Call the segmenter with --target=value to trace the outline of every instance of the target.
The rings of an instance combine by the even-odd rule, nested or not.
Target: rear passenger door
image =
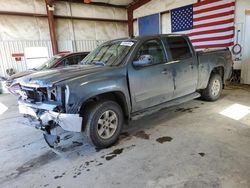
[[[182,36],[169,36],[165,38],[165,44],[168,54],[171,59],[170,64],[173,64],[172,71],[173,78],[174,84],[174,97],[172,98],[176,98],[190,94],[196,91],[198,80],[198,67],[195,53],[192,49],[187,38]]]

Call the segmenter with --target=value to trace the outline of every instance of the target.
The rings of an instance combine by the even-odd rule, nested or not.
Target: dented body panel
[[[78,65],[60,69],[56,69],[38,72],[25,77],[20,80],[21,96],[19,104],[20,108],[20,113],[32,116],[39,121],[41,126],[47,126],[52,122],[62,127],[64,130],[82,132],[82,121],[84,118],[81,111],[86,102],[100,95],[110,94],[119,95],[120,99],[118,102],[122,107],[124,112],[129,119],[133,114],[161,104],[166,102],[186,96],[206,87],[212,71],[222,71],[224,81],[229,78],[232,67],[232,60],[231,55],[228,49],[206,52],[196,52],[193,48],[188,38],[184,35],[157,35],[159,36],[138,37],[134,39],[121,39],[108,42],[104,44],[100,47],[115,43],[126,46],[130,49],[119,65],[112,66],[108,65],[102,65],[100,61],[90,65]],[[133,63],[138,57],[138,52],[144,43],[151,40],[157,40],[161,46],[166,58],[160,64],[139,68],[135,67]],[[169,48],[165,41],[169,37],[181,37],[185,39],[190,48],[191,56],[185,59],[177,60],[173,59],[169,51]],[[93,51],[87,58],[94,53]],[[111,53],[110,60],[113,57]]]

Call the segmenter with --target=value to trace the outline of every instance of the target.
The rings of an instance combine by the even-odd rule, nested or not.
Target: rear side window
[[[182,37],[178,37],[174,36],[176,37],[168,37],[167,39],[168,49],[172,57],[173,62],[174,61],[178,60],[182,60],[193,57],[192,56],[192,53],[189,46],[187,41]]]

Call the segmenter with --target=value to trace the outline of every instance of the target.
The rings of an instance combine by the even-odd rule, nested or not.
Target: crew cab
[[[59,143],[61,137],[56,134],[56,130],[60,128],[66,131],[83,132],[87,135],[89,142],[99,148],[105,148],[115,143],[122,129],[124,120],[133,120],[152,113],[164,108],[179,104],[201,96],[204,100],[215,101],[220,97],[225,82],[230,76],[233,64],[231,53],[229,49],[201,52],[196,52],[187,36],[170,34],[168,35],[162,35],[120,39],[110,41],[105,43],[98,47],[93,51],[82,61],[81,65],[73,66],[60,69],[41,71],[25,77],[20,82],[22,95],[19,100],[19,111],[32,121],[33,124],[44,132],[44,137],[47,143],[52,147]]]

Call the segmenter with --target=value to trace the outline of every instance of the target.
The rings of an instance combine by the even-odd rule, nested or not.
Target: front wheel
[[[114,144],[117,140],[122,129],[123,121],[123,114],[121,108],[116,102],[112,101],[103,101],[92,105],[90,108],[88,108],[84,118],[86,118],[86,123],[85,127],[87,137],[90,143],[94,145],[98,148],[105,148],[110,146]]]
[[[208,101],[216,101],[220,96],[222,92],[223,85],[222,78],[219,74],[212,74],[209,80],[209,82],[207,86],[208,87],[201,91],[202,98]]]

